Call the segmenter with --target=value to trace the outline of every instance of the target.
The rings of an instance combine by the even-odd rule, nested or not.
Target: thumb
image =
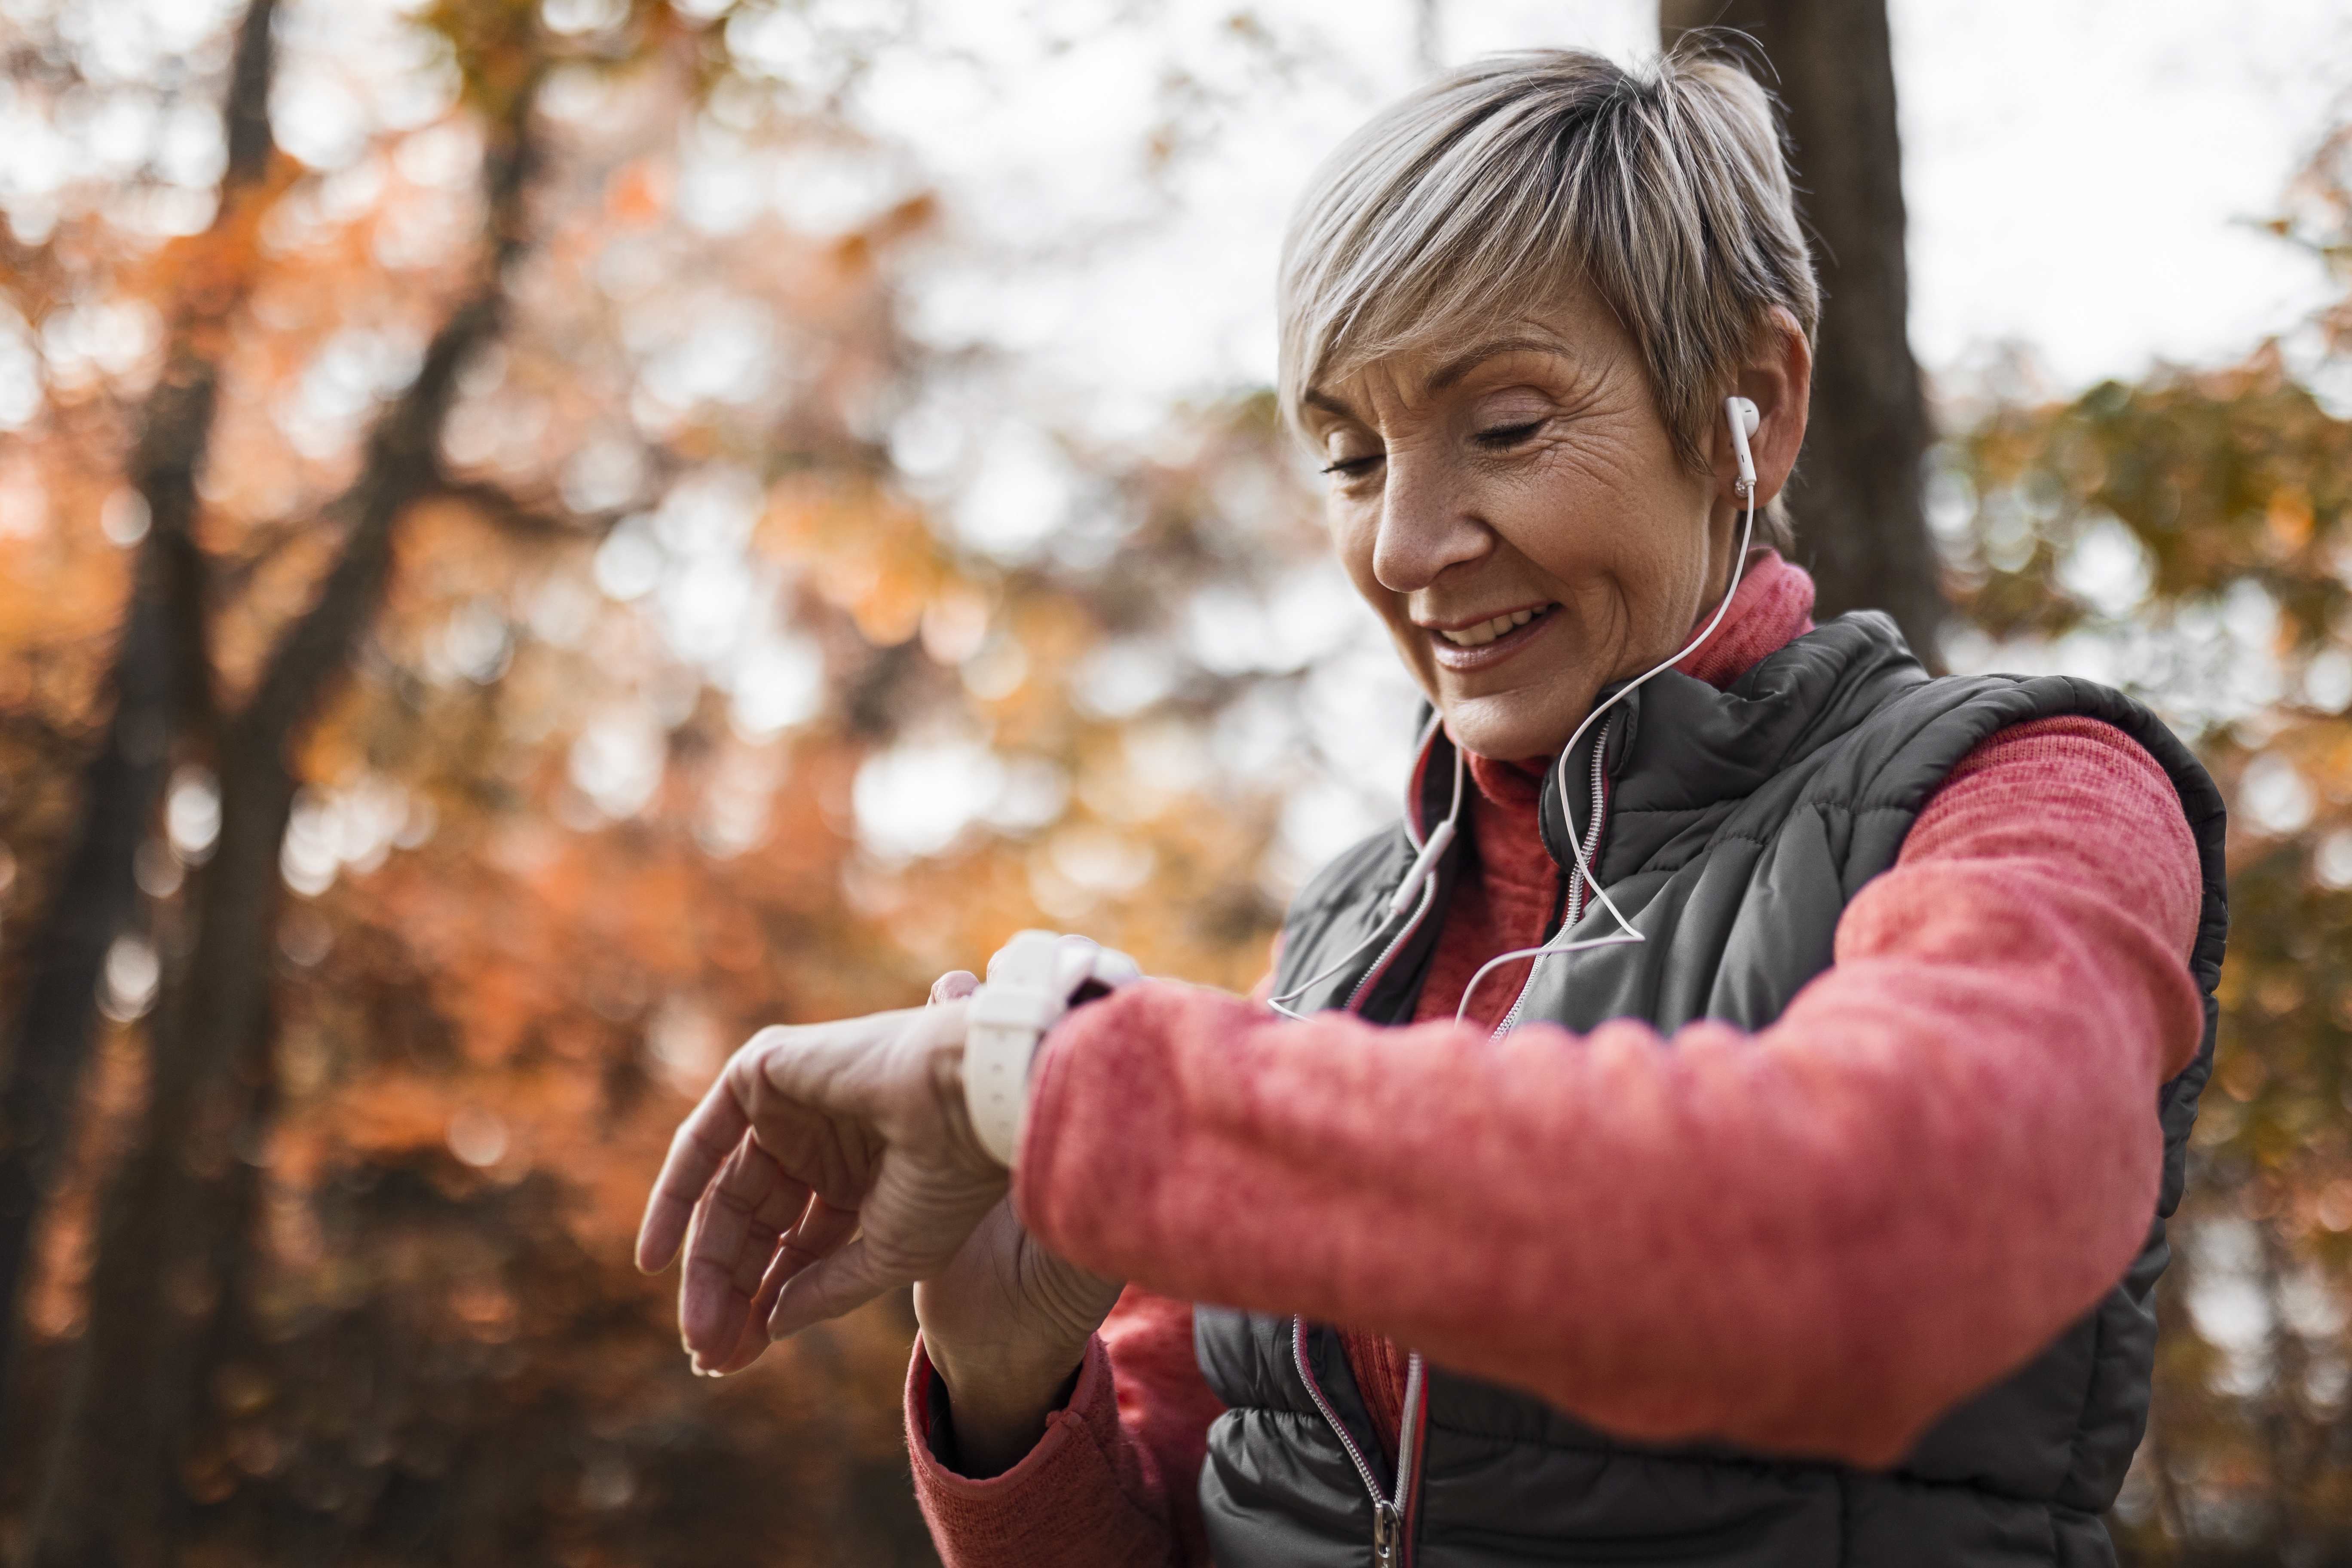
[[[929,1004],[935,1005],[966,998],[977,992],[980,982],[970,971],[955,970],[943,974],[934,983],[928,998]]]
[[[816,1323],[838,1318],[893,1289],[914,1281],[883,1268],[870,1251],[866,1238],[861,1237],[839,1251],[806,1268],[785,1281],[767,1322],[771,1341],[785,1339]]]

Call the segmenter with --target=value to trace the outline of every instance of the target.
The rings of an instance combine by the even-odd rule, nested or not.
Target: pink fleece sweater
[[[1330,1013],[1297,1024],[1224,994],[1147,983],[1072,1014],[1043,1048],[1015,1196],[1030,1229],[1065,1257],[1132,1282],[1040,1446],[1006,1475],[975,1482],[940,1462],[930,1425],[931,1372],[918,1345],[907,1410],[917,1492],[950,1568],[1205,1563],[1194,1487],[1216,1401],[1192,1363],[1189,1300],[1206,1300],[1341,1323],[1377,1419],[1392,1426],[1397,1342],[1455,1371],[1521,1388],[1629,1438],[1721,1437],[1769,1450],[1888,1464],[1941,1412],[2029,1358],[2112,1285],[2143,1238],[2160,1173],[2154,1091],[2195,1053],[2202,1009],[2187,965],[2201,892],[2194,848],[2172,787],[2151,758],[2110,726],[2063,719],[2007,729],[1972,751],[1924,809],[1893,868],[1861,890],[1838,923],[1833,963],[1759,1033],[1700,1021],[1667,1038],[1631,1019],[1580,1035],[1537,1024],[1500,1039],[1444,1016],[1395,1029]],[[1449,914],[1433,990],[1520,939],[1528,916],[1504,886],[1536,868],[1501,787],[1479,807],[1480,858],[1496,881]],[[1811,583],[1771,557],[1744,584],[1723,630],[1738,665],[1692,668],[1720,684],[1810,625]],[[1490,890],[1485,920],[1458,918]]]

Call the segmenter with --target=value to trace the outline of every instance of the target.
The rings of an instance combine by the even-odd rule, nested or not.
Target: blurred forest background
[[[1169,60],[1132,164],[1139,207],[1041,232],[1017,191],[991,194],[991,219],[1026,237],[973,259],[984,221],[851,107],[894,51],[979,68],[951,23],[890,0],[418,0],[415,5],[0,0],[0,1287],[11,1331],[0,1376],[0,1559],[53,1563],[917,1563],[933,1561],[908,1492],[897,1410],[912,1319],[901,1300],[806,1336],[725,1384],[693,1380],[674,1342],[669,1281],[635,1276],[626,1241],[669,1129],[730,1047],[760,1025],[905,1005],[1027,923],[1084,928],[1165,973],[1245,988],[1313,856],[1381,817],[1409,739],[1410,694],[1322,551],[1313,485],[1259,389],[1131,417],[1127,439],[1028,396],[1017,321],[992,335],[941,328],[961,267],[1070,266],[1171,195],[1237,92],[1303,92],[1312,53],[1244,8],[1216,23],[1223,85]],[[2352,130],[2313,125],[2309,166],[2287,189],[2246,194],[2343,286],[2304,355],[2250,343],[2242,363],[2160,370],[2053,401],[2022,361],[1928,397],[1905,340],[1904,218],[1883,0],[1665,5],[1662,26],[1735,21],[1779,68],[1832,292],[1799,532],[1831,607],[1885,603],[1954,668],[2065,668],[2134,689],[2196,742],[2233,799],[2233,934],[2221,1052],[2168,1282],[2157,1415],[2114,1522],[2132,1563],[2352,1563],[2352,422],[2323,394],[2352,366]],[[1037,26],[1039,60],[1155,48],[1151,6]]]

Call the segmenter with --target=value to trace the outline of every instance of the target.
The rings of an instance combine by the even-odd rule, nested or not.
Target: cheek
[[[1486,511],[1499,533],[1537,568],[1566,586],[1616,575],[1641,531],[1637,519],[1638,493],[1612,482],[1607,471],[1591,461],[1590,453],[1565,452],[1488,488]]]
[[[1635,443],[1595,439],[1541,466],[1511,489],[1507,531],[1512,542],[1547,574],[1566,587],[1609,591],[1637,600],[1680,595],[1686,579],[1704,568],[1703,510],[1683,507],[1675,475],[1657,473],[1657,455],[1635,449]]]
[[[1402,598],[1379,583],[1373,568],[1378,534],[1378,510],[1334,498],[1327,500],[1325,510],[1327,528],[1335,554],[1357,591],[1384,619],[1392,621],[1402,614]]]
[[[1409,673],[1433,700],[1436,700],[1431,653],[1424,634],[1411,622],[1406,596],[1386,587],[1376,577],[1373,560],[1378,534],[1378,509],[1347,504],[1338,498],[1328,498],[1326,504],[1326,523],[1333,550],[1356,592],[1383,624]]]

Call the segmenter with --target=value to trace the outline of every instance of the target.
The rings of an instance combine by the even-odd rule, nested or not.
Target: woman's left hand
[[[764,1028],[739,1051],[675,1137],[641,1226],[635,1261],[646,1273],[663,1269],[686,1244],[679,1313],[682,1338],[698,1373],[723,1373],[751,1364],[769,1342],[846,1312],[887,1290],[941,1273],[1007,1188],[1009,1174],[982,1150],[968,1121],[961,1073],[967,1003],[957,1002],[817,1026]]]

